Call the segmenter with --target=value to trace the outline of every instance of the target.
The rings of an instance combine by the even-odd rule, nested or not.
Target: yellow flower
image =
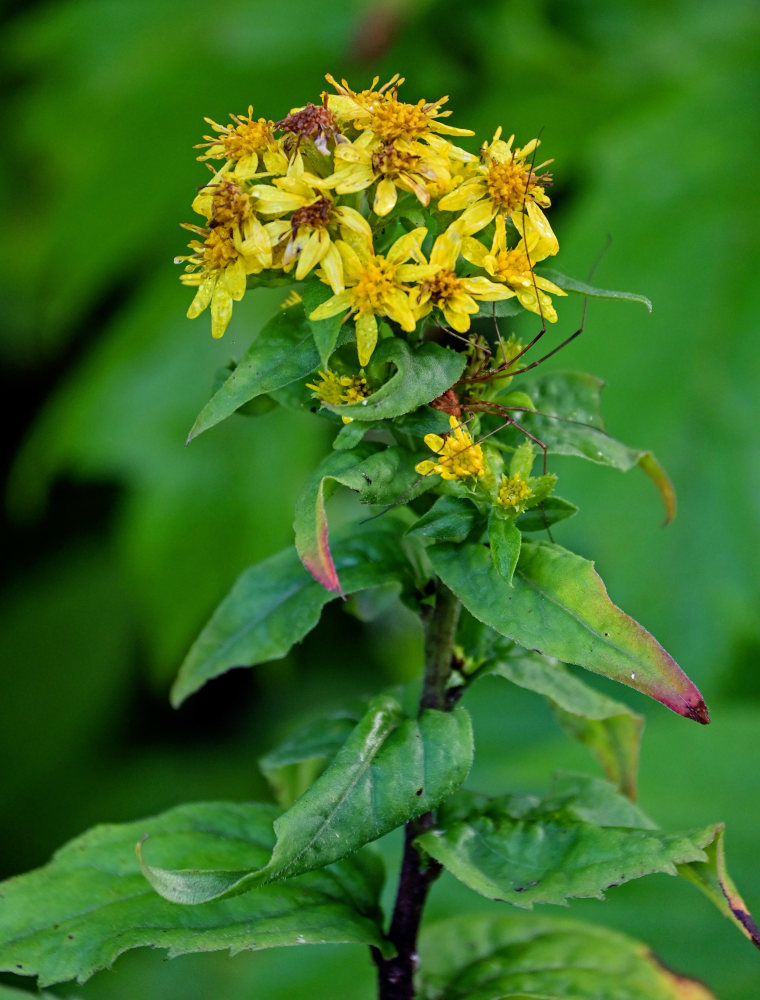
[[[337,145],[335,152],[336,171],[327,179],[339,195],[362,191],[377,181],[377,187],[373,201],[373,210],[379,216],[385,216],[396,206],[397,188],[413,193],[425,207],[430,203],[431,195],[448,188],[452,181],[447,160],[439,154],[417,141],[381,141],[370,131],[365,131],[354,142]]]
[[[461,255],[471,263],[483,268],[498,282],[503,282],[512,289],[523,307],[550,322],[557,322],[557,314],[548,292],[563,296],[567,294],[555,284],[533,271],[533,265],[556,253],[558,248],[558,243],[544,215],[541,230],[530,224],[523,227],[520,217],[513,220],[522,237],[516,247],[510,249],[507,245],[504,217],[500,216],[496,219],[494,236],[490,252],[476,239],[467,236],[462,242]]]
[[[451,431],[442,437],[436,434],[427,434],[424,439],[426,445],[439,456],[437,460],[424,460],[415,466],[415,471],[424,476],[438,474],[445,480],[451,480],[483,477],[487,470],[482,450],[479,444],[475,442],[453,414],[449,419]]]
[[[329,73],[325,78],[337,89],[337,95],[323,94],[323,99],[339,120],[349,123],[358,131],[370,131],[384,142],[393,142],[400,139],[413,140],[432,133],[455,135],[473,135],[472,131],[449,126],[438,120],[451,114],[449,110],[441,111],[441,107],[448,101],[448,96],[433,102],[426,102],[422,99],[415,104],[409,104],[398,101],[398,90],[405,80],[396,74],[387,83],[375,90],[380,77],[375,77],[370,89],[356,93],[350,88],[344,79],[340,85]]]
[[[250,105],[246,116],[230,115],[232,125],[221,126],[208,117],[204,119],[218,135],[204,137],[205,141],[197,145],[196,148],[208,147],[207,153],[198,156],[198,160],[223,159],[231,166],[236,177],[241,180],[245,180],[255,175],[261,158],[267,170],[272,173],[283,173],[287,167],[287,160],[279,148],[273,134],[274,123],[263,118],[256,120],[252,118],[253,109]]]
[[[472,169],[470,176],[438,202],[438,208],[450,211],[465,211],[455,224],[463,235],[471,235],[483,228],[498,215],[510,217],[513,221],[525,213],[538,226],[544,218],[542,208],[549,207],[550,201],[542,186],[551,180],[550,175],[536,173],[552,161],[546,161],[537,167],[527,161],[539,144],[539,139],[532,139],[525,147],[513,149],[514,135],[505,143],[498,128],[491,144],[485,144],[481,150],[482,162]]]
[[[370,395],[366,380],[363,376],[340,376],[329,370],[318,372],[321,381],[315,384],[307,383],[307,388],[312,389],[316,397],[329,405],[344,405],[358,403]],[[352,417],[342,416],[343,423],[352,423]]]
[[[368,222],[359,212],[349,206],[337,205],[328,195],[327,181],[305,171],[302,158],[298,154],[289,165],[286,176],[275,179],[272,185],[258,184],[250,188],[250,197],[257,210],[263,215],[290,214],[287,218],[273,219],[265,228],[273,242],[278,264],[288,273],[295,267],[295,279],[301,282],[316,266],[321,265],[328,282],[336,294],[344,290],[343,260],[333,241],[333,236],[353,234],[370,246],[372,241],[372,232]]]
[[[511,477],[502,476],[502,478],[497,497],[497,503],[505,509],[513,509],[519,514],[525,509],[525,501],[533,495],[533,490],[528,484],[522,481],[520,470]]]
[[[186,262],[185,273],[180,276],[182,283],[198,289],[187,313],[189,318],[195,318],[210,304],[212,321],[212,334],[216,339],[222,336],[230,320],[234,301],[240,301],[245,293],[247,275],[260,272],[271,263],[271,255],[262,250],[255,232],[247,238],[245,228],[218,225],[207,229],[188,224],[184,227],[196,233],[203,240],[192,240],[188,246],[193,252],[189,255],[175,258],[176,263]]]
[[[372,245],[356,238],[349,242],[341,240],[335,242],[342,259],[346,289],[331,297],[310,314],[311,321],[325,319],[344,312],[355,317],[359,364],[363,367],[368,363],[376,345],[378,336],[377,316],[386,316],[397,323],[407,332],[415,330],[416,322],[410,299],[409,283],[423,280],[435,271],[425,263],[420,247],[426,233],[425,228],[418,228],[396,240],[386,255],[374,254]],[[412,258],[420,263],[416,264],[407,263]]]
[[[493,301],[513,297],[516,293],[502,283],[498,284],[483,276],[463,277],[456,275],[455,268],[460,243],[455,232],[453,240],[449,234],[445,233],[436,239],[430,257],[430,264],[436,268],[435,273],[423,281],[413,293],[415,314],[418,320],[429,314],[435,306],[442,312],[448,325],[457,332],[464,333],[470,329],[470,317],[479,311],[478,301]]]

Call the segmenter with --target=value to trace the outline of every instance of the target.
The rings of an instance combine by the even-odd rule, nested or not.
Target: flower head
[[[510,477],[502,476],[497,496],[497,504],[504,509],[520,513],[525,509],[525,502],[534,495],[532,488],[522,480],[520,470]]]
[[[481,446],[475,442],[457,418],[453,415],[449,417],[451,431],[444,436],[429,434],[424,437],[425,444],[438,456],[437,460],[425,460],[415,465],[415,470],[422,476],[438,474],[445,480],[452,480],[473,478],[478,479],[486,474],[487,468]]]
[[[327,369],[325,371],[319,370],[320,381],[316,383],[307,383],[307,388],[312,389],[316,398],[329,405],[346,405],[358,403],[370,396],[365,376],[341,376]],[[352,418],[344,415],[342,419],[344,423],[352,423]]]
[[[263,118],[256,120],[252,118],[253,109],[249,106],[247,116],[230,115],[232,125],[221,125],[208,118],[204,119],[210,124],[217,135],[204,137],[204,141],[195,148],[207,148],[206,152],[198,156],[198,160],[224,159],[239,179],[246,179],[255,175],[261,158],[267,170],[271,172],[284,172],[287,166],[287,161],[279,149],[273,133],[274,123]]]
[[[531,218],[543,219],[542,208],[549,207],[550,201],[543,186],[551,181],[550,174],[536,174],[551,161],[546,161],[536,168],[529,160],[539,144],[539,139],[533,139],[525,147],[513,149],[514,135],[506,142],[500,139],[502,129],[498,128],[492,142],[483,146],[481,153],[481,163],[471,169],[470,175],[459,185],[440,200],[437,207],[445,210],[464,211],[456,223],[462,235],[470,235],[482,229],[497,216],[509,217],[513,220],[526,214]]]
[[[345,290],[331,297],[310,314],[309,320],[325,319],[343,312],[355,317],[359,365],[366,366],[373,352],[378,338],[377,316],[387,316],[408,332],[415,330],[416,322],[410,299],[410,283],[423,279],[433,272],[425,262],[420,250],[420,245],[426,234],[425,228],[418,228],[398,238],[385,255],[373,253],[373,246],[360,240],[336,241],[343,263]],[[408,263],[410,258],[422,263]]]

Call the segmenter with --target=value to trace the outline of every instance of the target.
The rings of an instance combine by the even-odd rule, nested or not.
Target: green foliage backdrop
[[[186,244],[178,224],[204,174],[190,154],[208,116],[220,121],[253,103],[256,115],[274,116],[319,89],[326,70],[358,87],[401,71],[415,94],[451,96],[452,106],[481,134],[498,122],[524,142],[542,128],[542,153],[555,158],[554,224],[563,246],[563,270],[583,275],[601,250],[600,232],[613,238],[596,276],[603,286],[636,288],[654,300],[655,312],[592,300],[584,333],[550,364],[593,371],[611,385],[607,421],[612,434],[652,447],[673,478],[681,504],[675,523],[663,530],[655,493],[645,478],[553,461],[565,497],[584,499],[583,515],[555,529],[559,541],[595,558],[615,600],[650,627],[696,681],[710,703],[713,725],[693,728],[633,695],[648,720],[639,787],[648,810],[673,829],[726,820],[732,872],[754,912],[760,908],[758,723],[760,475],[756,442],[758,158],[759,12],[753,0],[673,1],[489,0],[467,6],[448,0],[242,2],[223,0],[212,7],[169,0],[60,0],[11,10],[5,32],[4,258],[0,270],[3,379],[8,400],[6,552],[0,607],[0,757],[5,763],[0,829],[2,876],[42,863],[61,842],[100,820],[130,820],[190,799],[266,797],[254,758],[279,738],[289,717],[308,716],[325,679],[349,696],[408,676],[421,641],[398,617],[317,632],[281,662],[219,679],[175,713],[168,705],[168,687],[189,644],[238,571],[290,543],[293,502],[324,445],[320,423],[278,412],[226,422],[184,448],[187,432],[209,393],[215,370],[241,355],[281,297],[273,291],[247,297],[220,343],[183,317],[190,298],[171,262]],[[226,958],[195,956],[167,964],[156,954],[131,955],[75,992],[81,998],[149,995],[192,1000],[210,995],[307,998],[328,974],[334,996],[371,997],[374,977],[363,951],[292,949],[284,971],[276,953]],[[750,947],[683,886],[663,876],[611,890],[607,904],[584,900],[580,914],[648,940],[668,964],[703,975],[722,1000],[752,1000],[757,994],[756,958]],[[506,695],[486,680],[472,704],[483,763],[471,783],[545,786],[560,740],[547,713],[527,691]],[[456,911],[460,890],[449,880],[430,900],[438,916]],[[567,336],[581,321],[564,302],[560,325]]]

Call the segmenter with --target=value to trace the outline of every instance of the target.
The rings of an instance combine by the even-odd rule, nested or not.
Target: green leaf
[[[463,372],[466,362],[465,355],[442,347],[434,342],[426,342],[414,352],[404,340],[396,337],[382,341],[373,355],[371,364],[389,362],[397,369],[389,380],[361,403],[326,407],[332,412],[361,421],[370,421],[397,417],[410,412],[438,397],[455,383]]]
[[[423,515],[408,529],[407,534],[420,537],[428,542],[462,542],[468,535],[476,522],[476,509],[467,499],[445,495],[438,498],[428,512]]]
[[[337,711],[312,721],[302,727],[285,742],[259,759],[259,767],[267,780],[279,805],[288,809],[311,785],[341,748],[361,717],[361,712]]]
[[[371,852],[364,852],[331,867],[282,884],[264,886],[256,893],[187,910],[161,899],[143,878],[133,849],[136,841],[149,835],[150,855],[165,865],[224,865],[232,867],[260,866],[271,854],[275,808],[269,805],[242,803],[202,803],[180,806],[154,818],[129,823],[98,826],[60,849],[47,866],[5,882],[0,889],[0,968],[24,975],[37,975],[42,986],[75,978],[82,982],[130,948],[145,946],[167,948],[171,957],[186,953],[229,949],[232,955],[242,950],[310,943],[361,943],[383,947],[378,900],[383,878],[381,864]]]
[[[407,451],[398,447],[389,447],[370,442],[363,444],[352,450],[339,450],[327,456],[308,480],[296,503],[294,515],[295,545],[304,567],[329,591],[342,593],[341,585],[329,546],[326,501],[337,485],[341,484],[357,492],[362,503],[391,505],[419,495],[432,487],[434,483],[418,476]]]
[[[311,325],[306,319],[302,308],[295,307],[279,311],[262,329],[253,344],[232,373],[202,409],[188,435],[188,442],[234,413],[238,408],[259,396],[280,388],[296,380],[305,378],[313,372],[319,363],[319,357],[313,341]]]
[[[171,692],[172,704],[176,707],[208,681],[234,667],[255,665],[282,657],[317,624],[324,605],[335,596],[313,579],[302,566],[295,549],[288,549],[244,571],[212,616],[185,658]],[[403,529],[392,517],[386,517],[372,529],[353,530],[351,536],[335,541],[334,564],[340,571],[345,592],[349,593],[402,578],[409,567],[397,537]]]
[[[162,896],[177,902],[196,904],[241,893],[267,882],[285,879],[327,865],[438,805],[462,783],[470,770],[473,751],[471,723],[466,712],[459,707],[451,713],[428,709],[417,719],[408,718],[394,699],[383,695],[373,700],[368,711],[335,758],[331,765],[298,801],[273,824],[278,840],[267,864],[245,870],[231,869],[169,871],[143,862],[143,873]]]
[[[524,541],[511,588],[494,568],[486,547],[476,544],[432,546],[427,551],[434,569],[475,618],[527,649],[533,649],[566,662],[576,664],[637,689],[659,701],[681,715],[706,724],[709,720],[706,707],[698,690],[652,635],[610,601],[603,583],[590,562],[553,543]]]
[[[625,472],[638,465],[651,479],[660,493],[666,509],[666,524],[674,518],[676,507],[675,492],[666,474],[651,452],[628,447],[611,437],[606,431],[601,414],[601,392],[604,386],[602,381],[586,373],[568,372],[558,372],[527,380],[526,387],[537,411],[520,414],[520,423],[544,443],[550,453],[575,456]]]
[[[415,842],[470,888],[488,897],[530,909],[534,903],[565,904],[569,898],[583,897],[604,898],[604,890],[652,873],[677,874],[676,864],[707,861],[704,849],[715,837],[715,825],[689,834],[670,834],[646,827],[647,819],[603,780],[571,775],[570,781],[545,800],[524,796],[507,796],[489,802],[463,819],[456,817],[448,824],[444,805],[438,828],[419,836]]]
[[[490,551],[494,567],[511,588],[512,581],[519,557],[522,539],[520,531],[515,525],[513,520],[504,518],[492,513],[489,519],[488,528]]]
[[[318,280],[314,280],[305,285],[302,292],[304,313],[316,347],[321,365],[325,368],[338,342],[345,313],[341,313],[323,320],[308,320],[309,315],[334,294],[330,286]]]
[[[715,839],[704,849],[707,856],[706,861],[679,865],[679,873],[697,886],[717,907],[756,947],[760,949],[760,930],[750,914],[746,905],[729,875],[725,863],[724,824],[715,824]]]
[[[572,503],[556,495],[552,495],[543,500],[540,506],[526,511],[518,516],[515,522],[521,532],[545,531],[546,527],[573,516],[577,513],[579,508]]]
[[[577,740],[586,745],[602,765],[609,780],[617,785],[623,794],[635,800],[640,744],[644,721],[642,717],[624,705],[594,690],[572,674],[558,660],[514,647],[487,665],[482,674],[494,674],[545,697],[564,729]]]
[[[548,268],[540,268],[541,276],[546,278],[556,284],[565,291],[576,293],[591,297],[622,300],[636,302],[643,304],[651,315],[653,306],[650,300],[642,294],[630,292],[601,289],[568,276],[554,269]]]
[[[701,983],[670,971],[660,964],[647,946],[612,930],[565,919],[527,914],[481,915],[468,913],[424,928],[420,938],[421,967],[426,996],[442,1000],[632,1000],[717,1000]]]

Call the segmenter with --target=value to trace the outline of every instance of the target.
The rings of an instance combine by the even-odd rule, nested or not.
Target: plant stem
[[[404,850],[396,899],[388,937],[398,951],[394,957],[385,960],[377,950],[373,950],[373,958],[378,968],[379,1000],[414,1000],[414,974],[418,965],[417,938],[424,907],[430,887],[442,870],[440,864],[420,854],[413,844],[417,836],[435,826],[435,814],[430,811],[406,824]],[[461,606],[454,594],[439,580],[436,589],[436,604],[425,620],[425,672],[418,713],[430,708],[449,712],[457,699],[447,698],[447,685],[451,673],[454,641]]]

